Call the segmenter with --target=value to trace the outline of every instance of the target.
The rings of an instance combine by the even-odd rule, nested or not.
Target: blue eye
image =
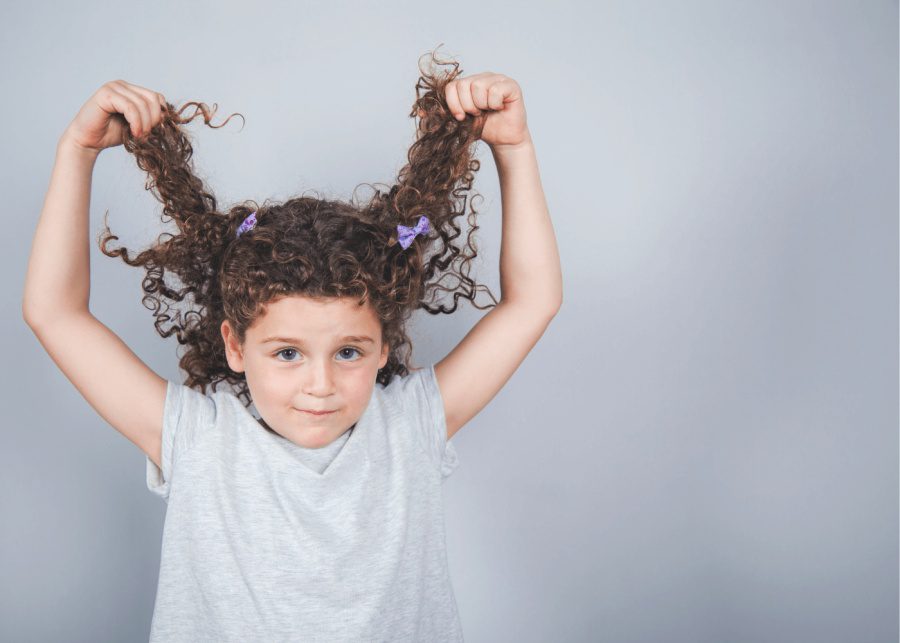
[[[281,355],[283,353],[291,352],[295,353],[297,352],[293,349],[283,349],[278,351],[274,354],[277,356]],[[283,361],[295,361],[293,360],[280,360]]]
[[[360,355],[360,357],[362,353],[357,349],[352,347],[346,347],[340,350],[338,354],[340,354],[344,352],[345,351],[352,351],[352,352]],[[341,360],[344,361],[355,361],[353,360]]]
[[[293,353],[300,354],[295,350],[297,349],[289,348],[279,350],[274,355],[279,356],[285,353]],[[338,352],[338,354],[342,354],[346,351],[351,351],[357,354],[362,355],[361,351],[355,348],[351,347],[345,347]],[[278,360],[281,361],[293,362],[297,360]],[[355,360],[338,360],[341,361],[357,361]]]

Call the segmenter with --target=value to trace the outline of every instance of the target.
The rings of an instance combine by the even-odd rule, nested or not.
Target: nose
[[[302,387],[304,394],[314,397],[326,397],[334,393],[334,382],[332,366],[328,360],[310,360],[308,367],[304,369],[301,369],[303,378]]]

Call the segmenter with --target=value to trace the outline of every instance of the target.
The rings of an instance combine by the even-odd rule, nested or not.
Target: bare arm
[[[500,180],[502,207],[502,236],[500,258],[501,297],[503,301],[516,303],[540,311],[555,313],[562,304],[562,280],[560,259],[554,231],[540,178],[535,148],[529,134],[524,143],[510,147],[491,147]]]
[[[490,402],[521,364],[540,338],[562,304],[562,276],[555,236],[540,178],[535,148],[525,122],[524,106],[519,85],[507,77],[487,72],[452,82],[447,85],[448,107],[460,118],[464,113],[481,114],[482,109],[490,112],[483,127],[482,139],[490,145],[498,171],[502,202],[502,234],[500,260],[501,301],[478,322],[451,352],[434,366],[444,405],[448,439]]]
[[[22,305],[24,318],[29,321],[54,317],[61,313],[86,313],[89,309],[90,275],[88,227],[89,204],[93,169],[100,150],[82,147],[64,136],[57,143],[56,156],[49,187],[34,237],[29,260]]]
[[[493,399],[534,347],[561,306],[562,290],[560,262],[553,229],[540,181],[535,150],[530,138],[525,144],[509,149],[492,148],[500,179],[503,217],[500,263],[501,302],[480,319],[451,352],[434,366],[444,402],[449,439]]]
[[[66,129],[57,144],[55,161],[49,186],[33,241],[24,290],[22,308],[25,319],[53,317],[59,313],[86,313],[89,309],[90,275],[88,227],[90,195],[93,170],[97,157],[103,149],[122,144],[126,131],[130,129],[135,137],[148,133],[162,118],[161,110],[166,101],[162,95],[140,86],[119,80],[106,83],[89,99]]]
[[[89,312],[90,279],[89,206],[92,175],[96,159],[103,148],[121,143],[123,125],[112,117],[122,112],[136,132],[149,130],[159,119],[159,100],[153,92],[117,80],[103,86],[89,100],[58,142],[50,183],[33,239],[22,303],[23,317],[51,358],[100,416],[135,444],[160,467],[162,426],[167,382],[138,358],[118,336]]]

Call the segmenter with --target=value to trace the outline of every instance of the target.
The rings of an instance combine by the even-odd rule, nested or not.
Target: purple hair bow
[[[242,236],[241,234],[250,230],[254,228],[257,222],[256,216],[256,210],[246,217],[237,230],[236,237]]]
[[[414,228],[402,225],[397,225],[398,235],[398,241],[404,249],[408,248],[412,243],[415,237],[419,234],[423,234],[429,231],[429,221],[427,217],[422,215]]]

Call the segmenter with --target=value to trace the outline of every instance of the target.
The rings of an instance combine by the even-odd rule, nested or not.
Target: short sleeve
[[[198,434],[203,428],[212,426],[215,421],[215,402],[211,397],[179,383],[168,380],[163,417],[161,459],[161,469],[146,455],[146,482],[148,489],[168,502],[171,481],[179,458],[191,448]]]
[[[421,430],[419,434],[425,451],[435,467],[440,471],[442,482],[453,473],[459,464],[457,452],[453,443],[447,440],[447,430],[444,406],[433,365],[415,370],[403,378],[402,389],[404,407]]]

